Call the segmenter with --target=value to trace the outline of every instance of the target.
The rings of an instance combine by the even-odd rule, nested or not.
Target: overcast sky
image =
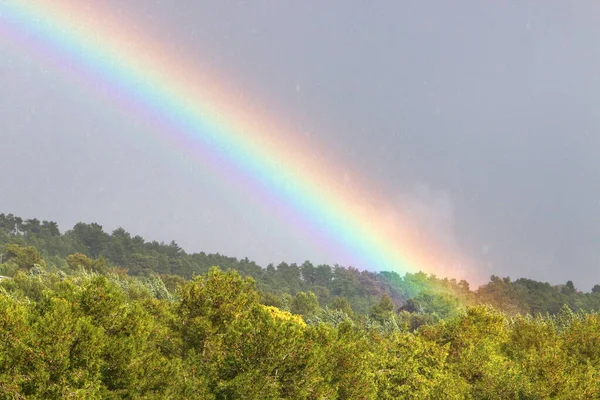
[[[263,104],[269,104],[291,124],[319,137],[328,152],[368,177],[391,202],[412,207],[435,240],[446,240],[477,263],[484,275],[526,277],[560,284],[571,278],[580,289],[588,291],[600,278],[600,7],[596,1],[436,1],[328,1],[248,1],[228,2],[105,0],[140,26],[151,26],[180,53],[217,68]],[[335,262],[303,240],[289,227],[248,203],[242,192],[212,178],[196,164],[180,162],[143,143],[144,125],[115,110],[101,97],[80,88],[67,76],[31,56],[30,52],[0,43],[0,212],[58,221],[63,231],[79,221],[98,222],[109,232],[120,226],[149,240],[176,241],[188,251],[206,251],[253,259],[264,265],[269,262]]]

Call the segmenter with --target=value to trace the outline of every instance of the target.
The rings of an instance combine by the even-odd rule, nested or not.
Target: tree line
[[[11,278],[0,280],[0,398],[32,398],[115,399],[119,398],[286,399],[585,399],[596,398],[600,392],[600,315],[563,307],[556,315],[509,316],[489,306],[468,306],[453,316],[412,329],[404,311],[397,312],[389,299],[380,301],[365,318],[351,317],[344,309],[322,308],[310,316],[301,316],[263,303],[253,280],[232,270],[225,272],[214,268],[169,290],[169,283],[157,275],[133,277],[111,267],[105,272],[93,272],[81,267],[71,270],[54,270],[42,260],[38,260],[32,268],[18,270]]]
[[[100,225],[79,223],[62,234],[54,222],[31,220],[0,214],[0,275],[7,277],[0,279],[0,398],[83,398],[322,399],[543,399],[547,398],[580,399],[596,398],[600,392],[600,320],[597,285],[590,293],[579,292],[572,284],[554,285],[529,280],[492,277],[489,283],[473,291],[466,282],[419,273],[371,272],[338,266],[281,264],[264,268],[250,261],[202,253],[188,254],[175,243],[148,242],[119,228],[108,235]]]
[[[492,276],[489,282],[472,291],[467,281],[429,275],[422,272],[400,274],[394,271],[375,272],[337,265],[313,265],[309,260],[299,265],[282,262],[277,265],[260,266],[251,260],[201,252],[188,254],[174,241],[167,243],[146,240],[139,235],[135,236],[120,228],[108,233],[97,223],[78,223],[62,234],[56,222],[19,218],[11,214],[0,214],[0,253],[6,261],[14,252],[6,250],[7,246],[34,247],[47,262],[60,269],[67,269],[80,264],[100,273],[109,268],[119,268],[133,276],[159,275],[170,281],[188,280],[196,276],[206,274],[211,267],[217,265],[225,270],[232,269],[255,280],[262,301],[266,304],[290,310],[293,305],[309,301],[321,307],[346,307],[356,313],[366,315],[384,297],[389,298],[395,307],[421,316],[423,320],[448,318],[466,305],[489,304],[509,315],[557,314],[566,303],[573,310],[600,311],[600,285],[595,284],[589,293],[577,290],[571,281],[558,285],[527,279],[512,279]],[[83,260],[82,256],[96,261],[92,263]]]

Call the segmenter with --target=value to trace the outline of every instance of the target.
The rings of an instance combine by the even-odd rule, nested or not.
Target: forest
[[[79,223],[63,233],[55,222],[0,215],[0,398],[160,399],[177,398],[234,399],[588,399],[600,397],[600,284],[593,285],[588,292],[578,290],[571,281],[558,285],[531,280],[492,276],[487,283],[473,290],[467,282],[423,273],[371,272],[338,265],[288,264],[261,266],[250,260],[205,253],[187,254],[176,242],[160,243],[132,235],[121,228],[106,233],[100,224]]]

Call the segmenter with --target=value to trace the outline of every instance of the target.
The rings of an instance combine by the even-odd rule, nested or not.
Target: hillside
[[[167,245],[132,237],[122,229],[107,235],[98,224],[80,224],[61,235],[56,224],[1,215],[1,253],[0,285],[0,398],[93,398],[314,399],[455,399],[548,398],[589,399],[600,393],[600,316],[596,311],[599,294],[596,285],[592,293],[580,293],[570,284],[557,286],[521,279],[514,281],[493,277],[488,284],[472,292],[467,283],[418,274],[375,273],[337,266],[287,265],[260,267],[251,261],[206,254],[187,254],[173,242]]]
[[[207,273],[210,267],[217,266],[224,270],[232,269],[255,280],[263,303],[289,310],[292,299],[299,293],[314,294],[320,307],[348,304],[357,314],[365,314],[385,296],[389,296],[393,304],[406,310],[446,318],[464,305],[489,304],[508,314],[556,314],[565,303],[573,310],[600,311],[600,285],[594,285],[588,293],[578,291],[570,281],[563,285],[553,285],[528,279],[514,279],[492,276],[487,284],[471,291],[468,282],[419,273],[407,273],[403,275],[392,271],[370,272],[337,265],[313,265],[309,260],[301,265],[282,263],[263,267],[248,259],[238,259],[218,254],[194,253],[189,255],[173,241],[169,244],[147,241],[120,228],[108,233],[98,224],[79,223],[62,234],[54,221],[25,220],[10,214],[0,214],[0,254],[5,253],[3,261],[9,261],[18,250],[10,251],[8,245],[34,246],[50,270],[68,270],[79,266],[103,272],[111,268],[117,268],[133,276],[159,275],[172,284]],[[4,265],[4,276],[15,272]]]

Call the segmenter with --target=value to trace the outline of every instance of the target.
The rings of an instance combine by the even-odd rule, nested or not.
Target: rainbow
[[[346,180],[348,168],[330,156],[319,156],[315,149],[322,149],[317,142],[280,121],[254,99],[250,99],[207,66],[183,58],[155,37],[147,27],[143,28],[99,3],[74,0],[2,0],[0,4],[0,42],[15,43],[30,56],[39,57],[93,93],[105,97],[117,107],[150,126],[148,135],[184,157],[210,165],[213,172],[276,213],[295,230],[299,227],[320,246],[324,246],[334,256],[361,269],[407,272],[422,271],[464,278],[458,265],[464,263],[458,255],[450,254],[422,235],[409,216],[377,195],[378,191],[353,174]]]

